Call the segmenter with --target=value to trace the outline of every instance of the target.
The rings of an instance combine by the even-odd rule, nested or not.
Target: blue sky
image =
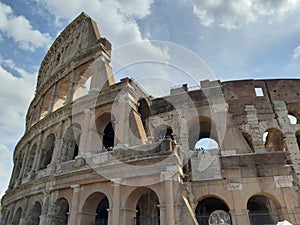
[[[11,0],[0,0],[0,7],[0,123],[0,189],[1,195],[5,191],[12,167],[12,152],[14,147],[24,131],[25,115],[28,106],[33,97],[37,73],[41,62],[50,45],[67,24],[84,11],[97,22],[101,34],[111,41],[114,48],[129,43],[140,41],[156,40],[172,42],[194,52],[203,60],[220,80],[279,78],[299,78],[300,62],[300,0],[182,0],[133,0],[129,1],[115,0],[95,0],[91,1],[73,0],[25,0],[21,1]],[[154,45],[148,51],[157,51]]]

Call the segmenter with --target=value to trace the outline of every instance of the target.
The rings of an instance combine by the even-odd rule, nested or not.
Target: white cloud
[[[30,101],[33,97],[36,81],[36,75],[28,73],[22,69],[17,67],[11,60],[4,59],[0,59],[0,75],[1,79],[0,88],[0,109],[1,107],[0,116],[0,143],[9,144],[15,144],[16,139],[17,140],[24,130],[26,110],[28,107]],[[8,69],[16,73],[21,77],[16,77],[11,74]]]
[[[0,144],[0,197],[2,197],[5,192],[5,191],[7,188],[11,172],[12,172],[13,162],[13,155],[12,151],[9,150],[6,145],[2,144]]]
[[[66,19],[70,21],[76,17],[83,11],[90,15],[94,20],[98,22],[99,29],[101,33],[105,34],[106,37],[116,45],[143,40],[139,27],[135,19],[142,19],[151,13],[150,8],[153,0],[146,0],[142,1],[138,0],[131,1],[111,0],[95,0],[88,3],[80,0],[68,0],[64,1],[56,0],[35,0],[39,5],[44,6],[56,17],[58,21],[61,19]]]
[[[15,16],[11,7],[5,4],[0,2],[0,32],[1,32],[8,37],[13,39],[14,41],[18,43],[20,49],[34,51],[38,48],[48,47],[48,46],[51,41],[51,36],[47,33],[41,33],[40,31],[33,29],[29,21],[23,16]]]
[[[207,26],[211,26],[212,24],[216,24],[221,27],[230,30],[241,28],[244,25],[257,21],[259,17],[265,17],[271,23],[276,20],[279,20],[289,13],[294,11],[299,8],[300,4],[300,0],[276,0],[278,1],[271,0],[241,0],[237,1],[231,0],[202,0],[204,1],[189,0],[193,6],[193,10],[194,14],[198,17],[202,25]]]
[[[293,54],[293,58],[296,59],[300,57],[300,45],[294,49]]]

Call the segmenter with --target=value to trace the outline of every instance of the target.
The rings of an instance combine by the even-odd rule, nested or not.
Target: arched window
[[[213,219],[210,217],[214,216],[214,220],[215,220],[213,224],[218,224],[219,220],[216,216],[220,215],[222,213],[223,220],[226,219],[226,223],[223,224],[232,224],[231,221],[230,213],[229,212],[229,208],[225,202],[217,198],[213,197],[207,197],[198,203],[195,212],[198,223],[202,225],[209,225],[213,223],[208,222]]]
[[[212,122],[210,118],[206,117],[201,117],[197,120],[193,120],[191,127],[190,125],[189,134],[189,148],[192,150],[199,149],[203,148],[204,149],[210,148],[209,149],[215,148],[219,148],[217,134],[216,130],[212,124]]]
[[[276,222],[280,221],[280,215],[277,214],[277,208],[274,202],[270,199],[264,196],[260,195],[255,195],[250,198],[247,203],[247,207],[250,223],[251,225],[264,224],[276,224]]]
[[[63,142],[61,157],[61,161],[63,162],[71,160],[74,160],[77,155],[78,155],[79,149],[80,140],[81,134],[81,129],[80,125],[76,123],[77,124],[72,124],[66,131],[64,135]]]
[[[115,136],[114,125],[112,122],[109,122],[105,128],[104,130],[103,141],[103,147],[104,145],[105,149],[109,149],[113,147],[114,145],[114,140]]]
[[[275,128],[271,128],[267,129],[263,136],[263,139],[266,151],[286,151],[286,146],[283,133],[279,130]]]
[[[108,223],[108,217],[109,201],[107,197],[102,193],[98,192],[95,192],[88,197],[85,202],[82,211],[83,209],[83,217],[81,225],[89,224],[94,225],[107,225]]]
[[[53,152],[55,143],[55,136],[54,134],[50,134],[46,139],[43,146],[41,153],[41,156],[39,169],[41,170],[47,168],[47,166],[51,163],[52,157]]]
[[[30,212],[28,220],[30,225],[39,225],[40,221],[41,211],[42,211],[41,204],[39,202],[35,202],[31,210],[31,214]]]
[[[147,120],[148,118],[151,114],[151,110],[149,105],[146,99],[144,98],[143,98],[138,101],[138,112],[140,115],[142,122],[144,128],[147,134],[148,128],[148,120]]]
[[[51,224],[67,225],[68,223],[69,206],[68,201],[64,198],[60,198],[55,202],[54,207],[55,211],[53,216],[52,219],[53,222]]]
[[[15,225],[19,225],[20,223],[20,222],[22,215],[22,208],[18,208],[18,209],[15,214],[13,220],[12,224]]]
[[[36,154],[37,144],[34,144],[31,148],[28,155],[26,164],[24,176],[28,174],[31,170],[33,165],[34,159]]]

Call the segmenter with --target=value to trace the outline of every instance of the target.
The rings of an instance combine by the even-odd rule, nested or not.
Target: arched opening
[[[110,150],[112,147],[113,149],[114,143],[115,133],[114,128],[114,124],[111,122],[109,122],[106,126],[104,130],[103,141],[103,145],[105,149]]]
[[[94,225],[107,225],[108,223],[108,217],[109,201],[107,197],[102,193],[98,192],[91,194],[86,200],[83,207],[83,218],[81,222],[81,225],[89,224]]]
[[[85,74],[77,76],[78,77],[75,81],[76,84],[74,90],[73,100],[75,100],[83,96],[88,94],[90,90],[90,87],[92,76],[88,76],[88,74]]]
[[[77,155],[78,155],[79,149],[80,140],[81,134],[81,128],[79,124],[77,122],[76,124],[72,124],[66,131],[64,135],[63,142],[61,157],[61,161],[63,162],[67,161],[74,160]]]
[[[135,189],[128,197],[126,201],[126,208],[130,209],[127,214],[125,218],[125,224],[146,225],[160,225],[160,211],[159,207],[160,203],[158,195],[152,189],[143,187],[142,187]]]
[[[138,201],[136,206],[136,210],[137,210],[135,219],[136,223],[134,224],[139,225],[159,225],[160,223],[160,214],[158,206],[159,205],[159,201],[157,196],[154,191],[153,191],[149,189],[141,195]]]
[[[28,174],[31,170],[33,165],[34,159],[36,154],[37,144],[34,144],[31,148],[29,153],[27,159],[25,170],[24,176],[28,175]]]
[[[28,219],[30,225],[39,225],[40,221],[40,219],[42,208],[40,203],[36,201],[34,204]]]
[[[68,201],[64,198],[60,198],[55,202],[54,207],[54,214],[52,218],[52,222],[51,224],[67,225],[68,223],[69,206]]]
[[[222,212],[222,214],[225,223],[223,224],[227,224],[231,225],[231,219],[229,211],[229,208],[225,202],[217,198],[213,197],[208,197],[198,202],[195,212],[196,217],[199,224],[204,225],[217,224],[219,223],[209,223],[210,217],[218,215],[222,215],[219,212]],[[217,221],[221,218],[215,218],[216,222]]]
[[[9,224],[10,220],[9,222],[10,215],[10,211],[9,210],[6,214],[4,221],[4,224]]]
[[[253,141],[251,135],[244,131],[241,131],[243,137],[246,142],[250,148],[252,152],[255,152],[253,144]]]
[[[286,151],[285,137],[281,131],[275,128],[271,128],[267,129],[263,136],[263,139],[266,152],[267,151]]]
[[[100,201],[97,208],[96,213],[97,214],[95,220],[95,225],[107,225],[108,223],[108,213],[109,203],[107,197],[106,197]]]
[[[66,100],[69,87],[69,80],[65,80],[60,80],[58,84],[57,83],[56,94],[55,99],[53,107],[53,111],[55,111],[63,106]]]
[[[154,138],[156,142],[157,142],[162,139],[171,138],[173,141],[174,139],[173,129],[169,126],[166,125],[162,125],[160,126],[154,130]]]
[[[14,217],[13,220],[12,224],[15,225],[19,225],[20,223],[21,218],[22,214],[22,209],[20,206],[16,212]]]
[[[41,156],[39,169],[41,170],[47,168],[47,166],[51,163],[52,157],[53,152],[55,143],[55,135],[53,134],[49,134],[46,139],[41,152]]]
[[[260,225],[276,224],[279,220],[280,222],[280,215],[278,215],[277,211],[278,211],[274,201],[262,195],[255,195],[250,198],[247,203],[247,207],[250,223],[252,225],[262,224]]]
[[[96,126],[96,131],[97,129],[99,139],[102,146],[101,147],[102,151],[107,151],[112,150],[116,142],[115,131],[115,119],[113,115],[111,113],[107,112],[108,113],[104,113],[97,118],[95,122]],[[95,145],[94,148],[96,147]]]
[[[297,118],[294,116],[290,114],[288,116],[290,123],[291,124],[297,124]]]
[[[214,139],[208,138],[204,138],[200,139],[200,140],[196,142],[194,149],[198,151],[206,150],[219,149],[219,145],[218,144]]]
[[[149,125],[148,122],[148,118],[151,114],[150,106],[149,105],[146,99],[144,98],[143,98],[138,101],[138,112],[140,115],[142,122],[144,128],[147,134],[148,134]]]
[[[219,148],[218,140],[217,136],[217,132],[215,128],[212,123],[211,119],[207,117],[199,117],[199,119],[197,120],[192,121],[192,123],[189,130],[189,147],[191,150],[195,150],[195,147],[197,143],[197,147],[204,144],[203,148],[208,146],[209,143],[215,147]]]
[[[300,130],[297,130],[295,134],[298,146],[298,147],[300,151]]]

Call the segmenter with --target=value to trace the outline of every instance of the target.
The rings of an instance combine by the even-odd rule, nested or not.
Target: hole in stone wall
[[[263,89],[261,88],[255,88],[255,93],[257,97],[264,96]]]
[[[294,116],[289,114],[288,117],[290,121],[291,124],[297,124],[297,118]]]

